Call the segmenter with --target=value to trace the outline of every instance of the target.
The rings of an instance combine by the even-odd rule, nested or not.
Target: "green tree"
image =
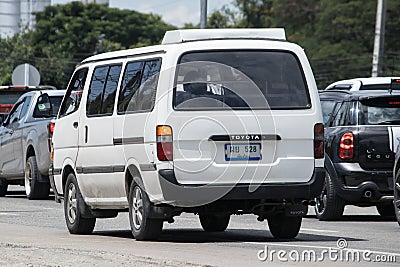
[[[0,55],[2,59],[0,62],[0,85],[7,85],[11,84],[11,80],[13,69],[20,64],[27,63],[34,64],[34,49],[31,41],[30,34],[17,34],[12,37],[7,39],[0,39]]]
[[[12,70],[16,65],[27,62],[36,66],[41,74],[42,84],[50,84],[61,88],[65,87],[76,64],[85,58],[94,54],[122,49],[158,44],[167,30],[176,28],[163,22],[160,16],[152,14],[143,14],[135,11],[110,8],[105,5],[89,4],[84,4],[80,2],[72,2],[65,5],[47,6],[44,11],[36,13],[36,27],[32,32],[19,34],[10,39],[0,41],[0,54],[7,55],[6,60],[0,63],[0,77],[2,84],[10,84]]]

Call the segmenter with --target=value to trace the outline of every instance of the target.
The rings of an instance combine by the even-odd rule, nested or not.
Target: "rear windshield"
[[[234,51],[223,51],[190,52],[183,55],[179,62],[174,90],[174,109],[191,110],[240,109],[309,109],[311,105],[308,88],[304,78],[303,71],[296,56],[290,52],[276,51],[264,51],[246,50]]]
[[[362,100],[360,102],[360,110],[361,110],[359,118],[361,125],[382,125],[386,124],[391,125],[400,125],[400,96],[397,97],[373,98]]]
[[[14,104],[19,98],[22,94],[27,93],[25,92],[15,92],[17,93],[11,92],[1,92],[0,90],[0,104]]]

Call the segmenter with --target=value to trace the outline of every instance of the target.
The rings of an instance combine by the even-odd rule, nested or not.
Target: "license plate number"
[[[259,143],[248,143],[244,144],[225,144],[225,157],[226,161],[241,160],[261,160],[261,144]]]

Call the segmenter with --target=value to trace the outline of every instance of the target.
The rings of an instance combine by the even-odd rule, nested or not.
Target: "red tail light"
[[[55,127],[55,123],[54,122],[50,122],[48,125],[48,144],[49,152],[53,151],[52,150],[52,138],[54,131]]]
[[[160,125],[162,126],[157,126],[156,130],[157,152],[157,156],[160,161],[169,161],[173,160],[173,144],[172,129],[170,126]]]
[[[53,134],[54,132],[55,127],[55,123],[54,122],[50,122],[52,123],[49,123],[48,127],[49,131],[49,134]]]
[[[354,156],[354,137],[353,133],[345,133],[341,138],[339,148],[339,157],[342,159],[352,159]]]
[[[324,126],[322,123],[318,123],[314,125],[314,158],[317,159],[324,158]]]

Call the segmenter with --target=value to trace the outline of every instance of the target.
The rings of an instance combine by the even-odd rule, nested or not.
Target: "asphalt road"
[[[62,205],[55,203],[53,199],[38,201],[30,201],[26,199],[21,187],[14,187],[8,196],[0,199],[0,266],[272,266],[307,266],[311,265],[318,266],[322,264],[329,266],[345,265],[350,266],[399,266],[400,258],[400,227],[395,221],[381,218],[374,208],[359,208],[351,206],[346,207],[345,214],[342,220],[333,222],[319,222],[312,214],[312,209],[303,221],[301,232],[295,240],[275,240],[269,232],[267,223],[257,221],[255,216],[232,216],[228,230],[222,233],[206,233],[202,230],[197,216],[188,214],[177,217],[174,224],[165,223],[163,232],[158,242],[138,242],[133,239],[129,229],[128,215],[122,212],[117,218],[98,220],[93,235],[70,235],[65,225]]]

